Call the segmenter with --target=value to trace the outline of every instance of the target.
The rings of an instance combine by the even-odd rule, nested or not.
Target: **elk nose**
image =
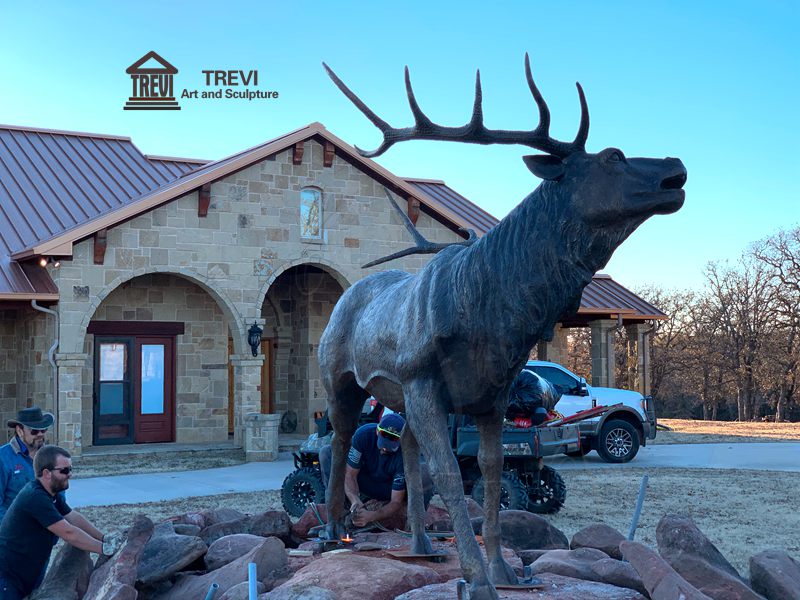
[[[666,178],[661,181],[660,186],[661,189],[681,189],[685,185],[687,178],[687,174],[685,170],[682,173],[676,174]]]

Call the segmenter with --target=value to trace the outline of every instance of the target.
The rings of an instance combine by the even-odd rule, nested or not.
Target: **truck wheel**
[[[500,510],[527,510],[528,502],[528,494],[525,486],[515,473],[507,471],[501,472],[500,483],[501,490],[500,499]],[[476,482],[472,490],[471,498],[482,506],[484,501],[485,483],[485,479],[481,476]]]
[[[316,467],[304,467],[295,471],[286,477],[282,485],[281,494],[283,506],[287,513],[294,517],[300,517],[305,513],[310,503],[325,503],[325,488],[323,484],[321,471]]]
[[[601,431],[597,444],[597,452],[605,462],[616,463],[623,463],[632,460],[636,455],[640,446],[639,435],[635,427],[625,420],[612,420],[605,423]]]
[[[580,445],[580,449],[572,452],[566,452],[565,455],[574,458],[580,458],[591,452],[592,448],[591,440],[585,438],[581,438]]]
[[[529,488],[528,493],[529,498],[528,509],[531,512],[541,514],[548,514],[558,512],[565,502],[566,496],[566,487],[562,478],[558,472],[549,466],[544,466],[539,473],[539,477],[540,481],[538,489]]]

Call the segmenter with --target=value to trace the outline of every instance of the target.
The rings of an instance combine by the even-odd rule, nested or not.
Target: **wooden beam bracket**
[[[407,212],[408,216],[412,223],[412,224],[416,225],[420,212],[420,201],[413,197],[409,197],[407,201]]]
[[[104,259],[107,246],[107,229],[102,229],[94,234],[94,264],[100,265],[104,264]]]
[[[298,165],[302,164],[302,160],[304,151],[304,141],[299,141],[294,145],[293,152],[293,164]]]
[[[332,167],[333,161],[335,154],[335,147],[333,143],[327,140],[326,139],[324,149],[324,167]]]
[[[207,217],[210,204],[211,192],[211,183],[207,183],[202,185],[198,192],[198,217]]]

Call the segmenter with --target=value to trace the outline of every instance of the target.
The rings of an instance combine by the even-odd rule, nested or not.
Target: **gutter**
[[[52,367],[53,379],[54,422],[54,436],[53,443],[58,446],[58,439],[59,431],[58,427],[59,421],[58,398],[58,368],[55,360],[55,356],[59,343],[59,317],[57,312],[47,308],[38,305],[37,300],[33,299],[31,303],[32,308],[38,311],[52,315],[55,321],[55,337],[54,342],[48,352],[48,359]]]

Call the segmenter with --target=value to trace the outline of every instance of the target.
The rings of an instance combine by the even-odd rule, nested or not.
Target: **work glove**
[[[112,556],[117,552],[124,542],[124,538],[122,532],[113,532],[113,533],[104,535],[102,541],[102,554],[105,556]]]

